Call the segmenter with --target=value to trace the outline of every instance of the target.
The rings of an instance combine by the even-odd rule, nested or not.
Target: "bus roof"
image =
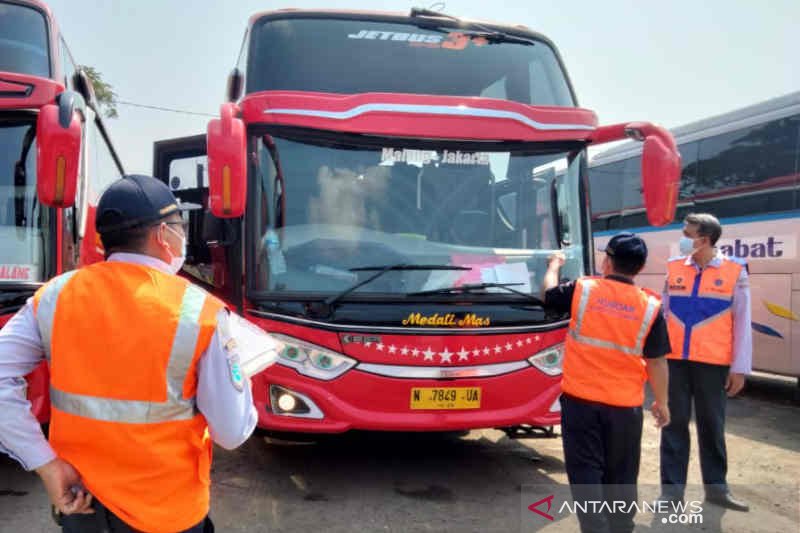
[[[800,113],[800,90],[735,110],[693,122],[670,130],[679,144],[741,128],[757,123],[776,119],[795,114]],[[628,141],[595,155],[591,161],[592,165],[608,163],[636,155],[641,152],[642,142]]]
[[[290,8],[285,8],[276,10],[267,10],[256,13],[250,17],[250,23],[254,22],[262,17],[267,16],[286,13],[297,13],[303,16],[324,15],[380,17],[411,18],[409,13],[394,11],[364,10],[330,9],[312,9]],[[454,19],[467,24],[476,24],[489,25],[510,30],[515,29],[519,30],[532,31],[526,26],[521,24],[512,26],[495,21],[470,19],[442,13],[441,18],[446,21],[455,21]],[[426,18],[436,18],[431,16]]]

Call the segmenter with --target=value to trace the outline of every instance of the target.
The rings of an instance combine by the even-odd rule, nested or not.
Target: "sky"
[[[559,49],[581,106],[596,111],[601,125],[634,120],[646,120],[673,127],[800,90],[800,60],[797,55],[800,0],[673,0],[666,2],[624,0],[586,1],[511,0],[487,2],[472,0],[448,0],[443,11],[452,15],[526,26],[551,38]],[[360,9],[406,12],[413,6],[430,7],[433,1],[409,2],[403,0],[297,1],[290,3],[247,0],[47,0],[78,63],[94,66],[124,101],[215,114],[223,101],[227,75],[235,63],[248,18],[256,12],[290,7]],[[128,173],[152,173],[152,143],[157,140],[204,133],[208,118],[119,105],[119,118],[107,121],[112,137]]]

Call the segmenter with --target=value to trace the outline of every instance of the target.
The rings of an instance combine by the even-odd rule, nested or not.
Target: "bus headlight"
[[[331,380],[343,374],[356,365],[357,361],[353,359],[327,349],[308,342],[281,334],[271,333],[271,335],[278,343],[277,349],[279,356],[276,363],[293,368],[303,375],[322,380]]]
[[[559,343],[545,349],[530,357],[528,361],[539,370],[550,376],[556,376],[562,374],[562,366],[564,354],[564,343]]]

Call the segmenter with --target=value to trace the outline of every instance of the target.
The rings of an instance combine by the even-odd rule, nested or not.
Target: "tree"
[[[100,109],[107,118],[117,118],[118,116],[116,105],[117,105],[117,93],[113,91],[113,86],[103,80],[101,73],[91,66],[81,65],[79,68],[83,70],[92,83],[96,99]]]

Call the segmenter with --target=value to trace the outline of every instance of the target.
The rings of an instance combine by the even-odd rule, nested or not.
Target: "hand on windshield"
[[[548,259],[548,269],[554,269],[557,271],[561,269],[564,265],[566,260],[565,254],[561,251],[557,251],[551,255]]]
[[[548,268],[544,276],[542,284],[541,294],[540,296],[543,301],[546,301],[546,291],[553,288],[558,285],[559,275],[560,270],[563,266],[565,264],[566,258],[563,252],[559,251],[552,254],[548,259]]]

